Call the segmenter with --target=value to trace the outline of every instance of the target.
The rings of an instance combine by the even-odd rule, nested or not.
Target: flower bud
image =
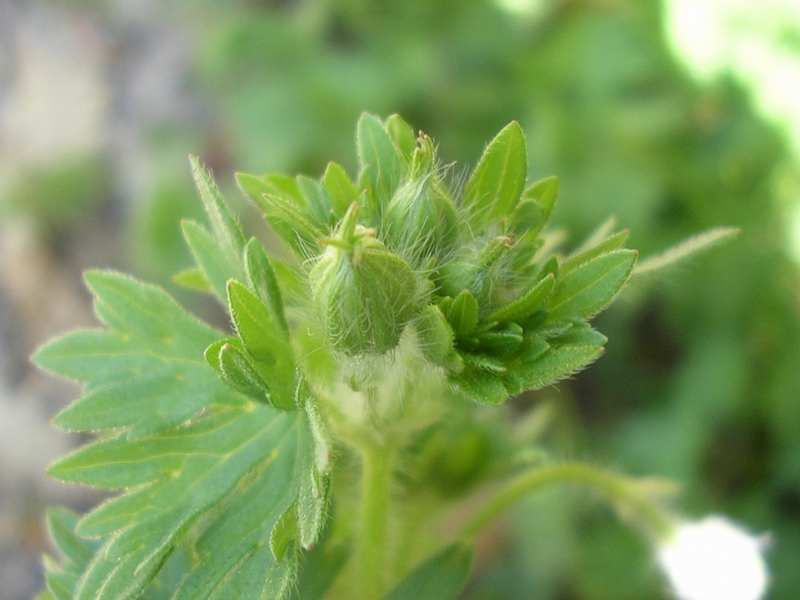
[[[347,212],[334,238],[321,241],[329,245],[309,274],[312,287],[314,305],[332,347],[349,355],[383,354],[397,346],[404,328],[416,314],[418,308],[417,281],[414,273],[404,260],[387,249],[374,235],[374,231],[357,225],[358,206],[355,202]]]
[[[402,252],[420,266],[429,258],[446,254],[455,246],[458,219],[455,206],[443,183],[439,180],[434,163],[434,150],[432,140],[423,134],[419,140],[419,145],[413,156],[410,177],[397,189],[388,206],[384,218],[383,238],[391,248]]]

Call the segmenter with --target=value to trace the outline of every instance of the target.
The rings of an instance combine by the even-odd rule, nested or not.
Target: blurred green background
[[[576,242],[611,213],[632,232],[629,244],[646,256],[705,228],[725,224],[743,229],[739,238],[659,277],[635,284],[596,324],[610,338],[606,357],[571,381],[511,403],[518,408],[555,397],[557,409],[547,440],[554,456],[586,458],[631,474],[669,476],[682,484],[681,506],[689,517],[724,512],[756,532],[771,532],[772,598],[800,598],[800,280],[800,10],[788,1],[678,0],[179,0],[165,3],[143,0],[0,1],[0,439],[0,598],[27,598],[40,584],[39,554],[47,545],[40,518],[44,505],[65,502],[82,509],[98,499],[90,493],[47,482],[41,470],[73,442],[46,423],[76,389],[32,371],[25,358],[39,342],[68,327],[92,322],[78,272],[88,266],[120,266],[169,286],[169,276],[190,262],[178,232],[179,219],[199,214],[185,156],[199,154],[254,232],[262,226],[233,187],[233,171],[321,174],[328,159],[355,169],[354,126],[361,111],[400,115],[436,139],[458,178],[477,160],[485,143],[509,120],[519,120],[528,137],[532,178],[557,174],[563,189],[555,220]],[[526,501],[487,544],[465,599],[616,600],[666,597],[644,541],[584,493],[558,490]]]

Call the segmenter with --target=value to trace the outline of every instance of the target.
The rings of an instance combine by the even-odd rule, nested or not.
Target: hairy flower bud
[[[388,245],[410,257],[420,266],[427,259],[448,253],[455,244],[458,218],[454,202],[438,177],[434,163],[434,151],[432,139],[422,134],[418,141],[419,145],[413,155],[410,177],[397,189],[388,206],[384,219],[383,237]]]
[[[332,346],[348,355],[383,354],[397,346],[403,330],[418,310],[416,275],[403,259],[386,248],[384,244],[374,237],[374,231],[357,225],[358,206],[355,202],[347,212],[335,236],[322,242],[328,245],[309,275],[312,287],[314,305]]]

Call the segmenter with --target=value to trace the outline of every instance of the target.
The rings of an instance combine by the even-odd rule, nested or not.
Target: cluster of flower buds
[[[588,320],[608,305],[629,279],[638,254],[622,247],[628,232],[612,233],[610,225],[604,226],[570,254],[555,253],[544,233],[558,194],[558,182],[553,176],[527,186],[527,152],[524,134],[516,121],[503,128],[489,145],[460,193],[455,198],[443,175],[431,138],[418,134],[396,114],[384,122],[366,113],[358,123],[357,140],[360,171],[354,182],[338,164],[331,163],[319,181],[304,177],[238,175],[239,186],[264,213],[267,221],[307,270],[314,308],[333,348],[350,356],[381,355],[396,348],[405,329],[413,328],[422,355],[444,371],[450,383],[476,402],[497,405],[513,394],[550,384],[586,366],[601,355],[606,338],[590,326]]]

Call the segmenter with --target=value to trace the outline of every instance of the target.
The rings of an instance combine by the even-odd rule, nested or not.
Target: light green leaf
[[[351,204],[359,199],[359,194],[349,177],[341,166],[336,163],[330,162],[327,167],[323,177],[323,184],[328,195],[329,200],[336,215],[340,220],[344,215]]]
[[[203,270],[197,267],[193,267],[182,271],[173,276],[173,282],[183,287],[197,291],[212,293],[213,291],[209,282]]]
[[[383,600],[454,600],[467,583],[471,572],[474,553],[472,546],[462,542],[457,542],[449,546],[417,567],[393,590]]]
[[[393,114],[386,120],[386,129],[391,139],[404,157],[410,160],[411,156],[416,148],[417,142],[414,129],[397,114]]]
[[[271,390],[270,394],[271,402],[274,406],[287,410],[296,408],[294,395],[296,390],[295,365],[292,348],[284,333],[273,322],[266,307],[248,288],[232,279],[228,285],[229,307],[231,318],[248,354],[253,358],[260,377],[264,379]]]
[[[608,236],[587,247],[583,246],[570,255],[561,263],[560,268],[561,275],[564,276],[578,267],[601,255],[609,252],[621,247],[625,242],[629,235],[629,230],[624,230]]]
[[[358,154],[361,170],[359,181],[363,187],[367,187],[370,201],[367,217],[372,218],[379,217],[384,207],[392,196],[399,185],[403,175],[403,160],[398,149],[382,123],[374,116],[364,113],[359,120],[357,127],[357,140]]]
[[[519,124],[514,121],[501,130],[488,146],[475,170],[466,184],[464,202],[475,222],[484,226],[512,212],[516,206],[522,193],[527,175],[527,154],[524,134]]]
[[[237,172],[236,177],[239,187],[245,194],[262,212],[273,230],[279,235],[296,257],[303,260],[320,252],[318,239],[329,233],[325,224],[315,221],[316,217],[309,209],[308,204],[298,188],[295,180],[281,175],[272,175],[261,177]]]
[[[281,327],[288,339],[289,329],[285,314],[282,293],[274,269],[261,244],[255,239],[251,239],[245,249],[245,263],[249,286],[268,309],[273,322]]]
[[[231,344],[227,343],[220,348],[218,358],[219,373],[223,383],[254,400],[276,406],[272,403],[270,388],[247,358],[244,353]]]
[[[176,426],[184,422],[203,408],[217,402],[228,402],[224,390],[215,384],[216,376],[203,359],[204,348],[221,337],[221,333],[209,327],[188,314],[163,290],[117,273],[97,271],[86,273],[86,281],[95,296],[96,311],[112,330],[79,330],[56,339],[37,351],[32,360],[42,368],[87,383],[82,397],[62,411],[54,420],[57,425],[67,430],[88,431],[128,427],[131,438]]]
[[[181,224],[184,238],[200,270],[204,275],[214,293],[223,304],[226,300],[225,286],[232,273],[239,273],[243,277],[244,271],[241,265],[241,257],[235,260],[221,252],[215,239],[210,232],[194,221],[183,221]]]
[[[56,546],[63,555],[63,561],[60,565],[48,557],[45,558],[46,572],[45,576],[50,595],[56,600],[72,600],[75,589],[82,574],[100,546],[98,541],[81,539],[74,532],[79,517],[70,511],[62,509],[50,509],[47,515],[47,523],[50,534]]]
[[[689,258],[698,253],[729,240],[742,231],[738,228],[718,227],[706,231],[689,238],[658,255],[641,260],[633,271],[633,275],[637,276],[657,271]]]
[[[223,253],[231,265],[240,265],[242,253],[245,243],[245,238],[242,231],[208,172],[202,167],[196,157],[190,156],[193,177],[211,224],[211,229],[217,242],[219,251]],[[234,276],[236,272],[230,272],[229,276]]]
[[[579,317],[588,318],[605,308],[620,291],[628,279],[635,263],[637,255],[636,251],[621,249],[597,257],[577,268],[560,279],[559,283],[547,304],[549,311],[548,320],[552,322],[559,319]]]
[[[547,224],[551,215],[559,194],[559,182],[557,176],[552,176],[536,181],[523,192],[522,198],[526,200],[533,200],[543,209],[543,217],[537,231]]]

